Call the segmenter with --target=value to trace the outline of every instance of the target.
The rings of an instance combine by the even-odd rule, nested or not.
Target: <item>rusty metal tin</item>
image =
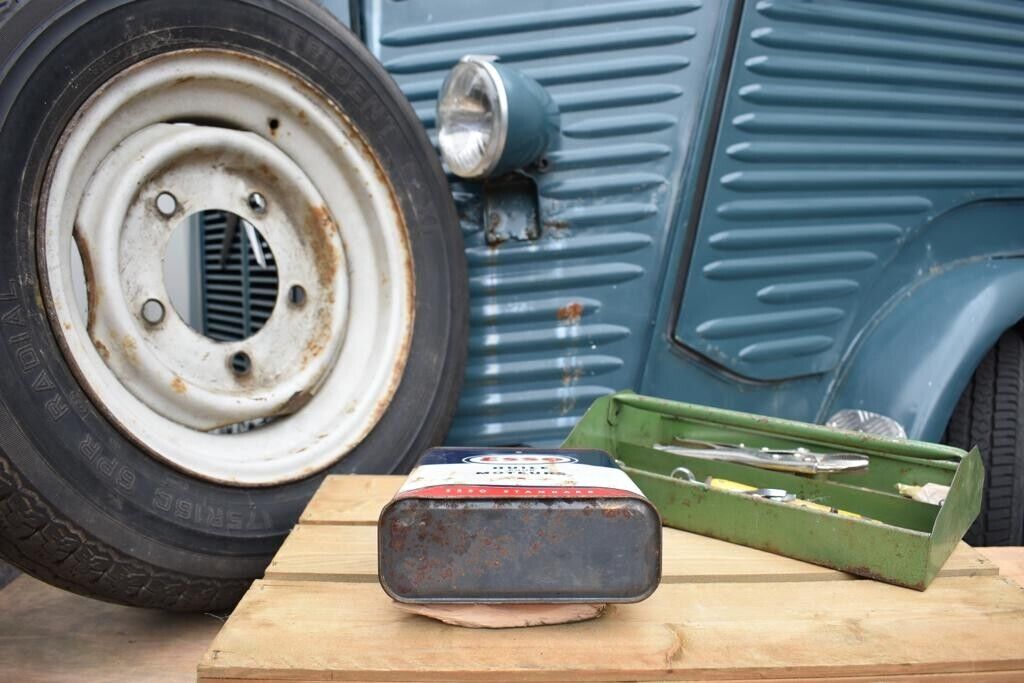
[[[656,589],[661,575],[661,521],[654,507],[605,451],[593,450],[484,448],[438,448],[427,451],[393,500],[382,511],[378,527],[378,572],[381,585],[394,600],[411,603],[557,603],[638,602]]]

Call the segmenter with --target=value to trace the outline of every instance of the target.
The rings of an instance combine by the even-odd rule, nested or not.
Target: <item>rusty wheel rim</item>
[[[356,128],[322,92],[291,71],[241,53],[213,49],[171,52],[142,62],[114,77],[90,98],[69,124],[50,165],[38,234],[46,307],[67,359],[87,392],[123,433],[155,457],[202,478],[228,484],[269,486],[306,477],[335,463],[359,443],[386,410],[402,376],[412,334],[414,290],[408,237],[391,186]],[[281,284],[271,316],[261,331],[240,342],[217,342],[193,330],[173,312],[163,280],[162,261],[171,231],[189,213],[210,209],[231,210],[249,227],[256,224],[272,247]],[[256,421],[262,427],[241,433],[224,433],[223,426]],[[80,254],[87,298],[74,274]]]

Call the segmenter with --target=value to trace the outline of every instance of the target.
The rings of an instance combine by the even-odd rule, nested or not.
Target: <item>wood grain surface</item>
[[[604,618],[576,624],[493,631],[457,628],[398,610],[377,585],[361,583],[258,581],[249,592],[198,667],[201,682],[222,679],[260,680],[471,681],[779,679],[858,675],[893,678],[923,674],[995,673],[1024,675],[1024,590],[1000,577],[940,577],[923,593],[872,581],[692,584],[666,584],[642,604],[611,606]]]
[[[813,680],[988,681],[1024,680],[1024,589],[998,574],[998,565],[978,551],[961,544],[932,585],[924,593],[892,586],[760,551],[672,529],[665,529],[663,584],[651,598],[636,605],[614,605],[599,619],[583,623],[482,631],[448,625],[398,609],[376,583],[376,522],[380,510],[401,483],[401,477],[328,477],[269,568],[265,579],[255,583],[202,659],[198,671],[200,681],[222,683],[246,681],[463,681],[784,680],[790,683]],[[1024,549],[992,555],[1008,567],[1024,566]]]

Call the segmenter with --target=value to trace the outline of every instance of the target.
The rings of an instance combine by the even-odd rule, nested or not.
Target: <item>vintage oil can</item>
[[[391,503],[383,509],[378,526],[378,570],[381,587],[397,601],[413,603],[568,603],[635,602],[644,599],[656,589],[661,573],[661,521],[655,508],[604,450],[480,448],[437,448],[427,451]]]

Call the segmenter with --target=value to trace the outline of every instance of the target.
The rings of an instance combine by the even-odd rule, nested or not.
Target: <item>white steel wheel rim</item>
[[[154,456],[203,479],[236,485],[269,486],[303,478],[334,464],[363,440],[386,410],[402,377],[413,329],[414,294],[411,252],[393,191],[357,129],[327,97],[297,75],[260,59],[222,49],[175,51],[138,63],[107,82],[75,115],[58,146],[48,172],[39,230],[44,292],[58,339],[75,373],[98,406],[131,439]],[[242,342],[215,342],[192,330],[176,313],[163,284],[162,258],[171,231],[187,214],[206,209],[230,210],[256,225],[270,244],[278,266],[279,287],[273,313],[263,329]],[[76,304],[72,269],[75,239],[86,267],[90,305],[86,320]],[[275,417],[261,428],[238,434],[209,433],[219,425]],[[152,298],[162,302],[166,315],[155,325],[142,316],[141,303]],[[227,361],[241,350],[252,360],[252,374],[233,374]],[[165,190],[175,196],[175,214],[162,216],[154,197]],[[288,302],[289,287],[301,283],[308,295],[301,308]],[[244,201],[255,190],[267,201],[259,215]]]

